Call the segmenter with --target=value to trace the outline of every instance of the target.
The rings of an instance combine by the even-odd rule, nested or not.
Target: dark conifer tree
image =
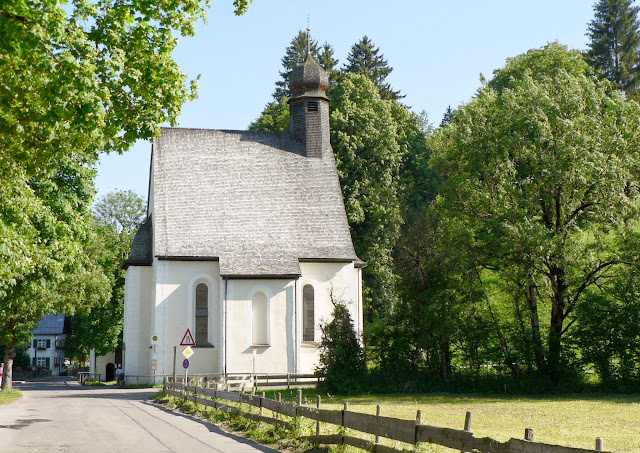
[[[334,50],[332,46],[326,41],[319,49],[317,61],[323,68],[327,73],[329,80],[329,89],[329,94],[337,81],[339,76],[338,64],[338,60],[334,58]]]
[[[449,124],[453,121],[455,113],[454,112],[451,108],[451,106],[449,105],[443,116],[443,118],[441,122],[439,127],[443,127]]]
[[[591,40],[587,54],[588,59],[593,67],[614,83],[627,94],[637,93],[640,85],[640,26],[638,20],[639,6],[632,6],[633,0],[601,0],[594,5],[595,17],[589,24],[587,35]]]
[[[378,88],[380,95],[383,99],[392,99],[397,100],[405,97],[400,95],[400,91],[396,91],[391,88],[390,84],[384,81],[394,68],[390,67],[387,61],[370,39],[365,35],[361,40],[352,46],[347,58],[348,62],[343,69],[343,72],[350,73],[363,74],[372,81]]]

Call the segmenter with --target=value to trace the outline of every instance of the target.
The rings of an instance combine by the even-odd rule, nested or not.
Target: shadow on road
[[[145,402],[144,404],[156,408],[174,416],[184,418],[198,423],[206,427],[211,432],[234,440],[240,443],[250,445],[257,450],[266,453],[277,453],[279,451],[259,444],[249,439],[229,433],[223,430],[216,425],[210,422],[185,414],[168,409],[160,405],[149,402]]]

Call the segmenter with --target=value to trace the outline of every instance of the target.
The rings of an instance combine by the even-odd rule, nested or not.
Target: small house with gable
[[[358,333],[362,333],[362,262],[356,255],[352,243],[334,157],[329,138],[328,74],[310,57],[291,73],[290,132],[276,132],[167,128],[153,141],[147,218],[135,236],[130,257],[125,263],[124,371],[126,375],[170,375],[176,368],[182,371],[181,342],[188,328],[196,343],[188,374],[229,373],[251,373],[255,366],[256,373],[313,373],[319,359],[320,323],[329,320],[336,300],[347,304]]]
[[[30,346],[27,350],[33,368],[47,373],[53,375],[59,375],[65,370],[65,345],[69,330],[66,318],[63,314],[49,314],[40,320],[37,327],[32,332],[32,338]]]

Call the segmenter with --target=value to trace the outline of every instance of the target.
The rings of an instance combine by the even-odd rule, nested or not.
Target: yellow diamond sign
[[[182,352],[183,356],[188,359],[194,354],[194,350],[189,346],[187,346]]]

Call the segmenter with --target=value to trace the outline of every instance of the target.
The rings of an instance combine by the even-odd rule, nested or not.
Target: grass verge
[[[382,416],[406,419],[415,419],[417,410],[421,410],[424,424],[459,429],[463,429],[466,412],[473,412],[471,429],[476,437],[490,437],[503,442],[513,438],[523,439],[525,427],[534,429],[534,441],[577,448],[594,449],[596,436],[604,439],[604,450],[622,453],[640,453],[640,395],[583,394],[552,396],[524,397],[508,395],[460,395],[443,394],[340,396],[321,394],[323,409],[343,409],[345,400],[349,402],[349,410],[356,412],[375,414],[377,404],[382,405]],[[245,431],[247,436],[260,442],[274,444],[276,448],[292,448],[298,451],[313,451],[312,447],[292,438],[298,435],[310,435],[315,433],[315,422],[304,419],[294,422],[299,425],[295,432],[284,432],[264,423],[258,424],[238,416],[219,411],[210,410],[176,398],[164,397],[177,409],[187,413],[200,414],[216,423],[224,423],[230,430]],[[303,404],[315,408],[317,390],[305,389],[303,393]],[[443,453],[451,450],[423,443],[418,451],[424,452]],[[283,401],[294,402],[297,394],[296,390],[282,390]],[[338,428],[323,423],[323,434],[336,433]],[[315,451],[359,451],[349,447],[341,450],[333,448]],[[407,448],[407,444],[396,444],[390,441],[384,444]],[[267,391],[266,396],[274,399],[277,391]],[[360,438],[373,438],[362,433],[352,433]],[[251,410],[246,404],[243,410]]]
[[[17,399],[21,397],[22,397],[22,392],[21,392],[17,390],[13,390],[9,391],[3,390],[4,391],[0,391],[0,406],[8,404]]]

